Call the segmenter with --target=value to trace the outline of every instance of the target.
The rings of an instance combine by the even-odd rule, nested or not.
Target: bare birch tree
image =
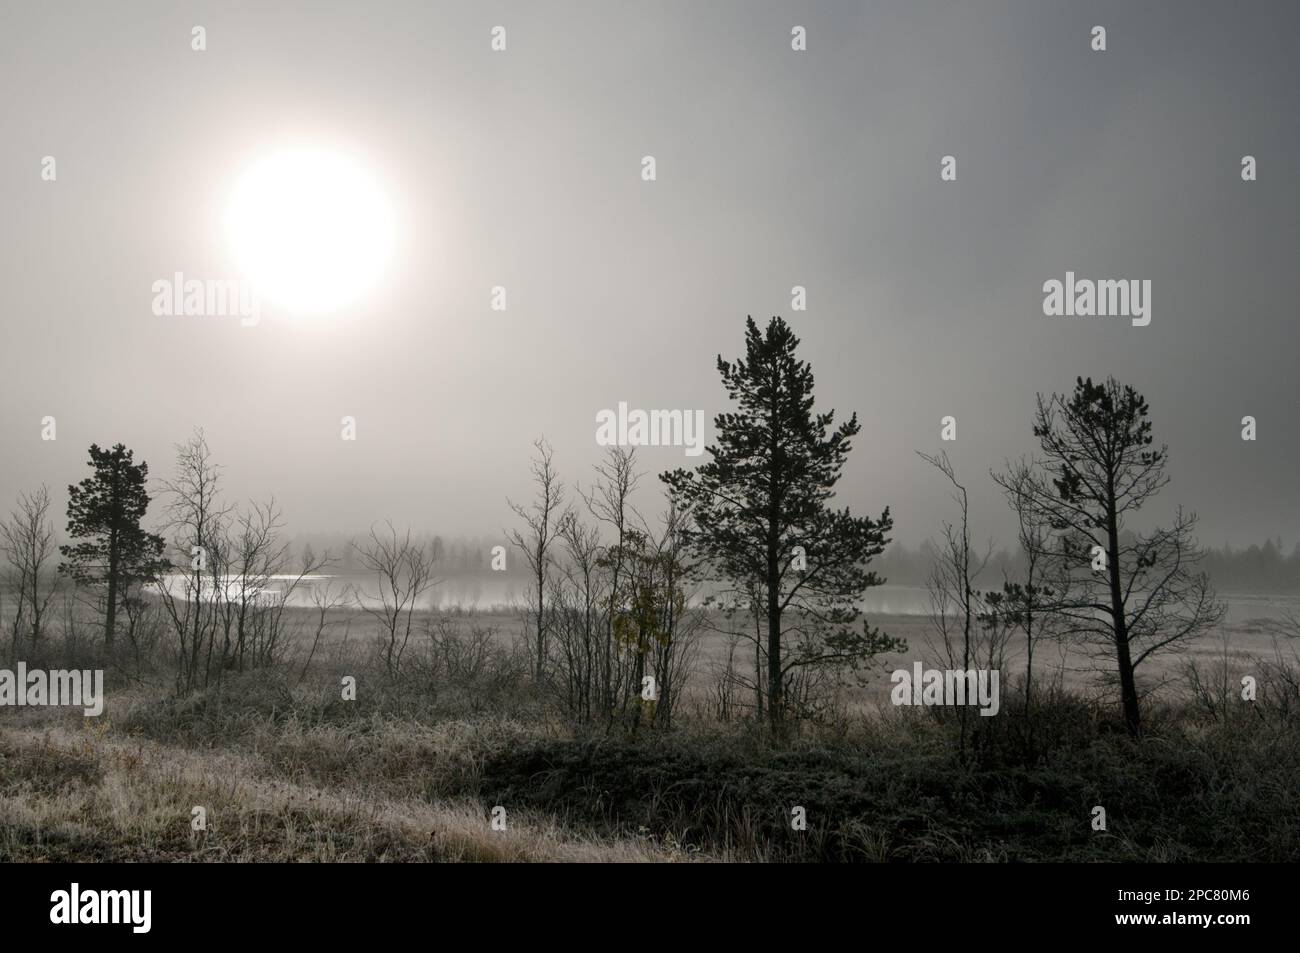
[[[380,533],[372,525],[368,541],[353,546],[362,566],[376,576],[376,590],[372,592],[361,589],[356,598],[357,606],[378,621],[381,629],[380,655],[390,676],[398,676],[402,659],[411,638],[414,616],[425,593],[439,582],[432,577],[434,564],[438,556],[436,543],[427,544],[413,541],[409,529],[400,537],[391,522],[386,522],[387,533]]]
[[[555,470],[551,445],[543,438],[534,443],[536,453],[532,465],[535,494],[532,503],[526,506],[508,501],[511,508],[524,524],[524,529],[510,531],[507,538],[524,555],[530,573],[532,602],[529,622],[532,628],[534,640],[532,648],[535,680],[540,690],[544,683],[550,624],[545,603],[554,562],[553,546],[560,532],[564,508],[564,488]]]
[[[50,499],[47,488],[43,485],[31,493],[20,493],[15,510],[11,511],[9,518],[0,523],[0,550],[6,562],[4,575],[5,589],[14,593],[16,599],[11,622],[11,651],[16,660],[25,634],[27,645],[34,650],[41,639],[51,604],[58,591],[58,576],[50,570],[56,551],[53,541],[54,527],[49,517]]]

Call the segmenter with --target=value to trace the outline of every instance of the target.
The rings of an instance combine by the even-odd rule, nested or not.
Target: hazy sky
[[[893,507],[897,537],[912,544],[938,531],[947,491],[913,451],[947,448],[973,492],[977,534],[1008,542],[1009,525],[987,469],[1030,449],[1034,392],[1070,389],[1076,375],[1116,375],[1148,396],[1158,437],[1171,445],[1173,482],[1152,512],[1163,517],[1177,501],[1201,512],[1204,543],[1300,537],[1296,271],[1300,239],[1295,3],[688,2],[672,3],[57,3],[0,1],[0,280],[5,301],[0,356],[0,504],[44,480],[55,490],[61,528],[65,485],[85,475],[86,446],[124,441],[161,476],[171,469],[172,445],[202,425],[234,497],[278,495],[293,530],[356,529],[382,518],[448,533],[488,533],[510,522],[505,497],[525,495],[530,441],[544,432],[566,477],[586,479],[598,456],[594,414],[612,407],[725,409],[714,356],[741,354],[744,316],[787,315],[814,367],[822,406],[857,412],[864,426],[840,494],[859,511]],[[398,209],[396,250],[378,288],[329,317],[294,318],[267,306],[257,328],[234,319],[154,316],[152,283],[179,271],[196,278],[237,278],[220,220],[237,176],[257,157],[303,142],[359,155]],[[1044,317],[1042,284],[1069,269],[1082,277],[1151,279],[1152,319]],[[647,474],[691,462],[679,447],[641,450]],[[940,444],[940,417],[957,416],[958,441]],[[1240,180],[1242,155],[1258,157],[1258,182]],[[1089,50],[1092,25],[1107,27],[1107,52]],[[939,181],[942,155],[957,157],[957,181]],[[791,286],[807,287],[807,312],[791,312]],[[1259,440],[1242,442],[1240,419],[1258,417]],[[808,51],[790,50],[793,25],[807,27]],[[657,158],[657,182],[641,181],[641,156]],[[341,416],[356,416],[357,441],[340,440]],[[490,50],[490,29],[507,28],[507,51]],[[57,441],[41,441],[43,416],[57,417]],[[507,288],[507,311],[489,308],[494,285]],[[207,50],[191,50],[192,26],[205,27]],[[57,180],[41,180],[44,156],[57,158]]]

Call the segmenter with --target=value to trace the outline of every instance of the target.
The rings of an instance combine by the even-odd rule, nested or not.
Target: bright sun
[[[394,222],[391,208],[381,189],[355,160],[336,152],[300,149],[278,152],[255,163],[239,179],[228,207],[226,224],[238,264],[259,295],[294,313],[318,313],[342,308],[358,299],[378,279],[392,250]]]

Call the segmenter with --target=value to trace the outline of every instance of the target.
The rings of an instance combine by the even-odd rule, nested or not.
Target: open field
[[[162,651],[139,665],[125,646],[109,661],[78,645],[50,645],[43,665],[106,667],[107,702],[99,719],[66,709],[11,708],[0,711],[0,860],[673,861],[704,860],[1293,860],[1300,856],[1300,721],[1294,701],[1295,643],[1258,620],[1229,623],[1228,655],[1215,637],[1192,643],[1148,672],[1150,725],[1141,742],[1128,738],[1086,657],[1044,658],[1042,671],[1062,678],[1023,713],[1014,663],[1007,672],[1002,713],[972,757],[959,757],[952,713],[890,707],[885,669],[922,657],[929,623],[917,615],[872,620],[912,644],[908,656],[885,659],[866,688],[846,687],[838,705],[777,746],[739,715],[722,722],[709,707],[709,675],[726,653],[724,637],[704,636],[685,704],[672,732],[636,735],[568,725],[511,654],[520,621],[510,612],[451,615],[445,632],[490,631],[494,652],[476,666],[439,665],[418,633],[401,672],[393,678],[376,663],[369,618],[341,609],[306,664],[309,612],[298,609],[302,630],[285,658],[264,671],[223,673],[219,683],[178,699]],[[1261,681],[1260,701],[1248,706],[1235,701],[1236,678],[1254,672]],[[1105,833],[1089,829],[1089,810],[1104,804],[1111,820]],[[1205,675],[1200,693],[1189,692],[1182,670],[1190,661]],[[793,805],[807,809],[808,831],[794,833],[788,821]],[[342,701],[338,687],[345,674],[357,678],[357,700]],[[191,829],[195,807],[206,810],[207,830]],[[506,809],[504,831],[489,824],[495,806]]]

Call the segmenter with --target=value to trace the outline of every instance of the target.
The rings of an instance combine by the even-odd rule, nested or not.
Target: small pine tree
[[[92,443],[89,452],[94,475],[68,488],[69,496],[67,533],[76,543],[59,547],[64,560],[59,569],[78,583],[105,589],[105,647],[112,649],[117,606],[127,597],[133,583],[154,578],[170,565],[162,557],[164,541],[161,536],[146,532],[140,525],[150,502],[146,489],[148,473],[147,463],[133,464],[133,451],[120,444],[107,451]]]

